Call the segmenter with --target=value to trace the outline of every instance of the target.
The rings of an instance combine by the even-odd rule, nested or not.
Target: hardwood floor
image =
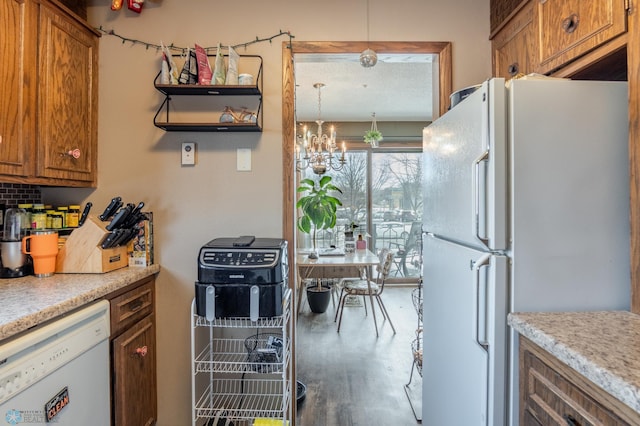
[[[397,332],[395,336],[388,322],[382,322],[380,310],[376,310],[380,337],[376,337],[370,304],[367,317],[363,307],[345,307],[341,329],[338,334],[334,306],[330,304],[328,311],[323,314],[311,314],[305,299],[297,324],[297,379],[306,385],[306,398],[298,406],[296,425],[304,426],[401,426],[418,424],[404,389],[409,380],[412,363],[411,343],[414,338],[417,325],[417,315],[411,299],[412,287],[395,287],[387,286],[382,296]],[[421,392],[421,377],[414,371],[411,388]]]

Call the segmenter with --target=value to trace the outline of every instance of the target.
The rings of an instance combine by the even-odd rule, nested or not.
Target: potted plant
[[[297,189],[297,193],[306,193],[296,202],[296,207],[300,209],[302,213],[297,220],[297,228],[302,232],[312,235],[313,250],[308,258],[318,258],[316,237],[319,230],[335,228],[337,217],[337,207],[342,205],[341,201],[332,195],[333,192],[343,193],[340,189],[331,183],[332,177],[324,175],[316,182],[311,179],[303,179]],[[326,311],[331,297],[330,288],[322,286],[321,280],[317,279],[316,284],[307,288],[307,298],[312,312],[319,313]]]
[[[302,179],[297,190],[298,193],[307,193],[299,199],[296,205],[302,212],[297,221],[297,228],[302,232],[312,235],[313,252],[308,256],[311,258],[317,258],[317,253],[316,238],[317,230],[330,229],[336,226],[337,214],[337,207],[342,205],[341,201],[330,193],[334,192],[343,193],[340,189],[331,183],[332,177],[324,175],[317,183],[311,179]]]
[[[364,142],[371,144],[373,147],[377,147],[379,142],[383,139],[382,133],[379,130],[375,129],[371,129],[373,130],[368,130],[364,135]]]

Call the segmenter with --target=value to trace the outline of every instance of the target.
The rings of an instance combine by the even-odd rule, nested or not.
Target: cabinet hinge
[[[632,10],[632,0],[624,0],[625,2],[625,9],[628,15],[631,15],[633,11]]]

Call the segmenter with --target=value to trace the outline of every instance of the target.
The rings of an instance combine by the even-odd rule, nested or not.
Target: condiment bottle
[[[59,229],[63,228],[63,213],[59,211],[54,211],[53,213],[51,227],[53,229]]]
[[[47,216],[43,204],[34,204],[31,219],[31,229],[46,229],[46,220]]]
[[[62,228],[66,228],[67,226],[67,219],[68,207],[64,206],[60,206],[57,210],[60,214],[61,212],[62,222]]]
[[[78,226],[79,219],[80,213],[80,206],[78,205],[70,205],[69,208],[66,219],[67,219],[66,224],[67,228],[77,228]]]
[[[46,228],[50,229],[53,228],[52,223],[53,218],[55,211],[56,210],[51,209],[47,209],[46,212],[47,216],[46,223]]]

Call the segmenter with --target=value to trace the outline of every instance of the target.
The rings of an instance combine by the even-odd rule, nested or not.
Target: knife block
[[[82,226],[72,231],[65,243],[59,250],[56,261],[56,273],[104,273],[128,266],[127,245],[106,249],[101,249],[100,244],[105,236],[110,232],[105,229],[108,222],[101,222],[97,217],[89,215]]]

